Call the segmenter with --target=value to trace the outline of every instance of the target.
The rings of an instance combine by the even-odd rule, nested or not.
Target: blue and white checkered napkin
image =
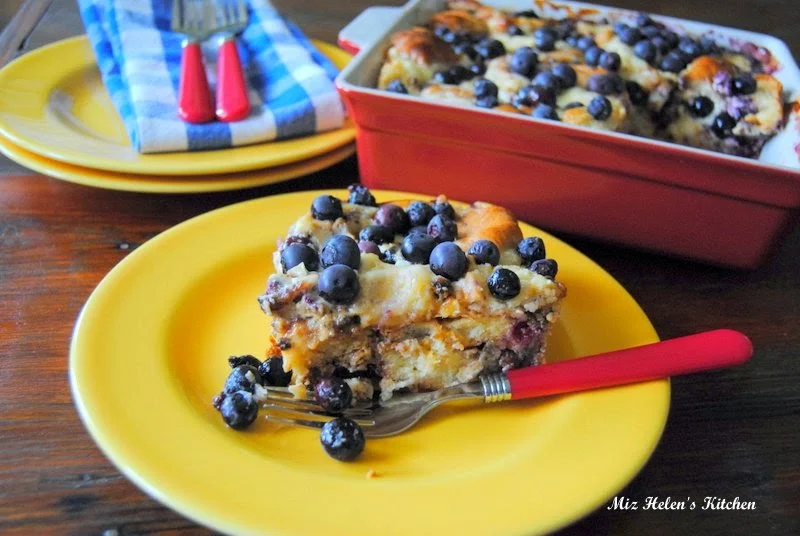
[[[133,146],[142,153],[216,149],[300,136],[342,127],[345,112],[332,81],[337,73],[336,67],[314,48],[298,28],[280,16],[268,0],[249,0],[249,24],[237,40],[250,94],[252,112],[246,120],[232,123],[217,122],[199,125],[186,124],[177,116],[177,96],[179,81],[182,35],[170,30],[172,0],[78,0],[79,8],[105,84],[129,134]],[[215,42],[209,42],[206,57],[210,84],[215,90],[215,65],[208,63],[216,59]]]

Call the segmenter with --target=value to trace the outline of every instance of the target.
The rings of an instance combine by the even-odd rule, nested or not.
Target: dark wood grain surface
[[[209,210],[243,200],[291,190],[342,187],[359,178],[354,158],[327,170],[285,184],[227,193],[168,196],[116,192],[89,188],[39,176],[11,175],[12,163],[0,164],[0,227],[0,534],[208,534],[206,530],[167,509],[137,489],[108,462],[89,437],[75,412],[68,387],[67,354],[72,327],[81,306],[104,275],[135,248],[164,229]],[[615,276],[643,306],[663,339],[719,327],[739,329],[751,337],[757,352],[745,367],[673,379],[672,410],[663,439],[646,467],[620,495],[642,502],[648,497],[703,500],[707,496],[756,502],[755,511],[618,511],[601,509],[562,531],[567,534],[800,534],[800,288],[800,229],[795,226],[774,258],[755,272],[735,272],[563,236]],[[800,11],[794,3],[775,0],[724,3],[631,1],[609,3],[772,33],[787,41],[797,57],[800,53]],[[321,0],[283,0],[275,3],[314,37],[333,41],[339,29],[369,3],[363,2],[338,3]],[[43,22],[44,42],[81,31],[51,18]],[[56,0],[56,12],[75,13],[71,2]],[[3,18],[14,1],[0,8]]]

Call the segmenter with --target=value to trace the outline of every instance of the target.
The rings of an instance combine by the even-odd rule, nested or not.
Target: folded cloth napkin
[[[338,72],[335,66],[317,50],[295,26],[281,16],[267,0],[248,0],[249,24],[236,40],[250,93],[251,115],[244,120],[232,123],[216,122],[198,125],[185,123],[177,116],[177,98],[183,35],[171,31],[172,0],[78,0],[81,15],[106,87],[136,149],[143,153],[217,149],[305,135],[341,127],[344,119],[344,110],[332,81]],[[207,44],[206,62],[212,93],[215,87],[216,40]]]

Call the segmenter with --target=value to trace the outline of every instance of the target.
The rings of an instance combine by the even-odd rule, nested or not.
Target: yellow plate
[[[193,193],[241,189],[271,184],[303,176],[329,167],[355,154],[355,144],[351,143],[318,156],[295,163],[263,169],[237,173],[185,177],[130,174],[106,171],[72,165],[48,159],[39,155],[25,150],[0,136],[0,153],[22,165],[32,170],[51,177],[83,185],[115,190],[157,193]]]
[[[223,386],[228,370],[226,356],[250,353],[261,356],[268,340],[268,324],[255,299],[263,291],[275,242],[320,192],[303,192],[248,201],[196,217],[150,240],[113,269],[91,295],[76,324],[70,352],[71,383],[76,405],[91,435],[120,470],[150,495],[192,519],[229,534],[381,534],[390,535],[429,534],[490,535],[543,533],[561,527],[599,507],[632,479],[654,450],[667,419],[670,394],[669,381],[665,380],[541,400],[512,402],[471,409],[444,407],[402,436],[369,441],[361,458],[351,463],[336,462],[323,452],[316,431],[275,425],[260,419],[245,433],[228,429],[209,401]],[[622,286],[586,256],[553,237],[524,224],[524,234],[536,233],[546,240],[549,254],[560,262],[559,278],[569,287],[561,321],[552,335],[549,356],[566,358],[657,341],[657,336],[648,318]],[[418,198],[410,193],[374,192],[379,200]],[[364,477],[371,468],[378,478]]]
[[[54,43],[31,52],[14,61],[0,71],[0,134],[22,148],[48,158],[79,166],[133,174],[184,175],[202,175],[238,172],[293,163],[329,152],[353,141],[356,131],[348,119],[344,128],[298,138],[219,150],[142,155],[132,148],[124,127],[103,84],[87,37],[79,36]],[[315,45],[341,69],[351,57],[337,47],[314,40]]]

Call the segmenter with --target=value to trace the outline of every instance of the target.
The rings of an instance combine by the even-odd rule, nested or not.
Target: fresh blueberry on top
[[[363,253],[367,254],[370,253],[380,256],[381,254],[381,250],[375,242],[370,241],[360,240],[358,243],[359,250]]]
[[[539,86],[548,89],[554,93],[557,93],[560,89],[560,79],[555,74],[550,71],[542,71],[533,78],[531,85]]]
[[[735,76],[731,80],[731,93],[734,95],[748,95],[754,93],[757,88],[756,80],[754,78],[750,73],[745,73]]]
[[[587,83],[587,89],[602,95],[609,95],[621,93],[625,88],[623,79],[617,74],[610,73],[608,74],[597,74],[590,77]]]
[[[554,50],[557,39],[557,34],[551,27],[542,27],[534,30],[534,43],[538,49],[546,52]]]
[[[711,126],[711,130],[720,138],[725,138],[733,135],[732,131],[736,124],[736,119],[726,112],[722,112],[715,117]]]
[[[559,39],[564,39],[570,35],[571,35],[574,30],[574,22],[569,19],[565,19],[556,23],[552,28],[555,33]]]
[[[649,40],[643,40],[636,43],[633,48],[634,54],[638,57],[649,63],[653,61],[656,57],[658,51],[653,43]]]
[[[432,250],[430,257],[430,268],[436,274],[453,281],[458,280],[466,274],[468,267],[468,261],[466,256],[456,243],[447,241],[439,244]]]
[[[645,104],[648,100],[649,95],[639,84],[634,81],[629,80],[625,82],[625,87],[630,99],[631,103],[635,105],[641,105]]]
[[[541,259],[535,261],[529,266],[530,270],[543,276],[551,279],[555,279],[558,269],[557,262],[553,259]]]
[[[629,26],[624,24],[621,24],[616,27],[616,32],[620,40],[626,44],[630,46],[634,45],[642,39],[642,34],[637,28]]]
[[[477,264],[488,264],[495,266],[499,263],[500,257],[500,252],[495,243],[489,240],[481,239],[474,242],[468,251],[468,254],[472,256]]]
[[[377,211],[374,217],[377,224],[386,227],[395,234],[404,234],[407,230],[409,226],[409,220],[405,211],[398,205],[389,203],[381,206]]]
[[[587,65],[593,66],[597,66],[604,51],[599,47],[593,46],[585,51],[584,56],[584,60]]]
[[[436,36],[445,41],[450,40],[451,42],[452,38],[448,36],[453,32],[446,26],[442,25],[437,25],[433,31]]]
[[[396,262],[397,247],[392,246],[382,251],[380,257],[381,261],[385,263],[394,265]]]
[[[679,40],[678,49],[685,54],[688,58],[693,59],[703,54],[703,47],[696,41],[688,37],[684,37]]]
[[[457,225],[455,221],[440,214],[438,214],[432,218],[428,224],[427,233],[439,242],[444,242],[456,240],[458,236]]]
[[[313,218],[317,220],[322,220],[333,221],[343,216],[342,204],[340,200],[330,195],[321,195],[313,200],[311,207],[311,213]]]
[[[348,304],[353,302],[358,294],[360,287],[357,274],[353,269],[348,266],[341,264],[335,264],[323,270],[319,277],[318,284],[319,292],[322,297],[328,301],[335,304]]]
[[[607,119],[611,116],[613,109],[611,102],[605,96],[599,95],[591,100],[587,106],[587,110],[590,115],[597,120],[602,121]]]
[[[544,241],[538,237],[528,237],[519,242],[516,249],[518,254],[522,257],[523,263],[528,264],[536,260],[542,259],[546,257],[546,253]]]
[[[240,365],[232,369],[226,380],[223,391],[228,394],[242,390],[250,392],[254,392],[256,384],[262,384],[262,378],[257,368],[249,365]]]
[[[525,35],[524,31],[520,28],[518,26],[511,24],[513,25],[509,25],[506,29],[506,33],[511,36],[520,36]]]
[[[453,79],[454,79],[456,84],[474,77],[473,73],[465,67],[460,65],[456,65],[447,70],[448,72]]]
[[[426,235],[427,233],[427,224],[425,225],[421,225],[415,226],[408,230],[407,236],[409,236],[413,234],[421,234]]]
[[[437,244],[436,239],[427,234],[413,233],[405,237],[401,245],[401,253],[406,260],[414,264],[428,264],[431,253]]]
[[[488,97],[497,97],[498,93],[498,88],[496,84],[490,80],[484,78],[480,78],[474,82],[474,94],[477,99]]]
[[[375,198],[366,186],[358,184],[353,184],[348,187],[349,196],[347,201],[352,204],[356,204],[366,206],[377,206]]]
[[[436,213],[433,207],[429,204],[422,201],[412,201],[409,205],[406,210],[408,217],[409,225],[413,227],[427,224]]]
[[[619,55],[615,52],[603,52],[600,57],[598,65],[601,67],[611,71],[616,71],[620,69],[621,63],[621,59]]]
[[[382,244],[392,242],[394,239],[394,234],[391,229],[381,225],[371,225],[362,229],[359,233],[359,240],[373,242],[376,244]]]
[[[224,422],[230,427],[236,430],[243,430],[252,424],[256,419],[258,412],[258,405],[254,397],[250,392],[244,391],[238,391],[227,394],[223,399],[219,409]]]
[[[540,119],[555,120],[557,121],[560,120],[554,107],[547,104],[538,104],[533,110],[531,114],[532,117]]]
[[[396,79],[389,82],[386,87],[387,91],[393,92],[401,94],[409,94],[408,90],[404,84],[399,80]]]
[[[292,375],[292,371],[284,372],[284,364],[282,356],[274,356],[265,360],[260,366],[258,370],[261,375],[263,383],[268,386],[283,387],[288,386],[291,381]]]
[[[520,10],[522,11],[517,11],[513,13],[514,18],[515,17],[524,18],[539,18],[537,14],[534,10]]]
[[[365,437],[361,428],[355,421],[342,416],[340,416],[324,424],[321,430],[320,441],[327,454],[340,461],[351,461],[357,458],[363,451],[365,444]]]
[[[491,59],[496,57],[503,56],[506,52],[504,45],[500,41],[493,39],[487,37],[478,42],[475,46],[475,48],[479,55],[486,59]]]
[[[559,86],[563,89],[574,87],[578,79],[575,71],[569,64],[563,63],[557,63],[551,68],[551,72],[559,81]]]
[[[538,62],[538,57],[535,51],[530,47],[521,47],[513,53],[509,61],[509,69],[513,72],[530,78],[534,75]]]
[[[301,243],[292,243],[284,248],[281,252],[280,256],[281,264],[284,274],[292,268],[302,263],[304,264],[307,271],[316,271],[319,267],[319,258],[317,252],[308,245]]]
[[[660,29],[655,26],[646,26],[638,28],[643,36],[648,39],[651,39],[656,36],[660,36]]]
[[[686,63],[685,59],[681,53],[676,51],[671,51],[662,58],[659,64],[659,69],[670,72],[677,73],[686,68]]]
[[[456,54],[464,55],[474,61],[478,59],[479,55],[471,43],[467,42],[462,42],[453,46],[453,49]]]
[[[320,253],[320,261],[323,268],[336,264],[343,264],[355,269],[359,269],[361,260],[360,251],[355,240],[346,235],[339,234],[331,237],[325,244]]]
[[[482,108],[493,108],[499,105],[499,101],[497,96],[490,95],[488,96],[476,98],[475,105]]]
[[[481,63],[475,63],[471,65],[470,64],[469,70],[476,76],[481,76],[486,73],[486,68],[485,64]]]
[[[240,356],[230,356],[228,359],[229,366],[233,369],[241,365],[248,365],[257,368],[261,365],[261,361],[251,355],[242,355]]]
[[[688,106],[689,112],[696,117],[705,117],[712,113],[715,106],[713,102],[710,98],[703,96],[698,96],[689,103]]]
[[[585,35],[580,37],[579,37],[576,44],[578,49],[585,51],[594,46],[597,46],[594,40],[591,36]]]
[[[435,72],[432,78],[433,81],[439,84],[451,85],[459,83],[458,82],[455,77],[451,74],[449,70],[444,70]]]
[[[669,45],[670,48],[674,48],[678,46],[680,41],[679,36],[674,32],[670,30],[665,29],[661,31],[661,35]]]
[[[713,54],[719,51],[719,47],[713,37],[705,36],[701,37],[699,43],[703,51],[703,54]]]
[[[434,202],[433,206],[435,213],[449,219],[454,220],[456,219],[456,213],[454,209],[451,204],[445,201],[446,202]]]
[[[317,403],[321,406],[323,410],[329,413],[340,413],[347,409],[351,406],[353,396],[350,386],[342,378],[336,377],[326,377],[319,380],[314,387],[315,396]]]
[[[656,35],[649,40],[660,54],[665,54],[670,51],[670,46],[666,39],[665,39],[660,35]]]
[[[507,300],[515,297],[521,292],[521,284],[518,275],[514,272],[506,268],[498,267],[492,272],[487,281],[487,285],[491,294],[496,298],[502,300]]]
[[[564,40],[569,46],[577,48],[577,43],[579,36],[574,34],[571,34],[566,36]]]
[[[637,26],[642,27],[649,26],[653,26],[656,24],[653,20],[648,14],[644,13],[639,13],[636,18],[636,22]]]
[[[554,91],[549,88],[536,85],[529,85],[521,88],[512,100],[513,104],[517,106],[534,106],[540,104],[554,105],[556,101],[556,96]]]

